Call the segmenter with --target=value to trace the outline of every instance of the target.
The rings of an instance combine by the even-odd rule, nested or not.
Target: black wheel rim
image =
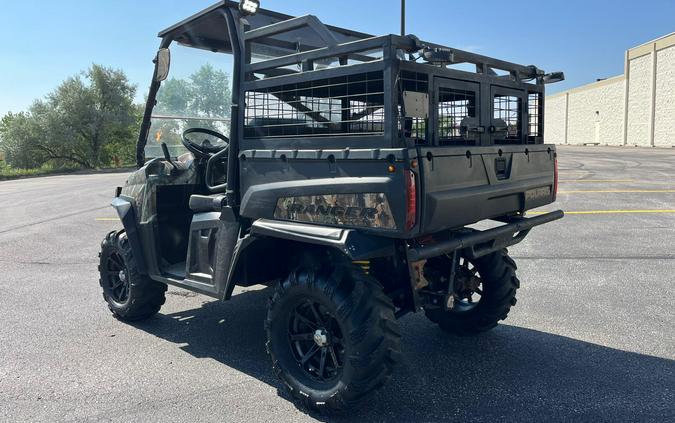
[[[121,304],[125,303],[129,297],[129,281],[127,269],[122,257],[118,252],[113,252],[108,257],[106,263],[106,278],[109,296],[114,301]]]
[[[305,300],[295,308],[291,314],[289,324],[289,339],[293,355],[297,364],[310,378],[319,382],[331,382],[340,378],[343,366],[345,353],[343,334],[335,317],[321,304],[313,300]]]
[[[453,311],[458,312],[464,312],[474,309],[480,302],[483,295],[483,280],[477,267],[465,257],[461,257],[455,280],[454,290],[455,302]]]

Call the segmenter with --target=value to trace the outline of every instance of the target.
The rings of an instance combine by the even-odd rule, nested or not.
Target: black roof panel
[[[234,1],[224,0],[160,32],[159,36],[163,38],[168,37],[186,46],[227,53],[232,52],[225,19],[222,13],[226,8],[238,9],[239,3]],[[257,40],[252,45],[252,53],[270,56],[277,56],[296,53],[298,49],[298,42],[301,42],[300,50],[309,50],[323,46],[316,33],[310,28],[303,28]],[[294,18],[291,16],[260,8],[256,15],[245,17],[250,29],[257,29],[275,23]],[[326,26],[339,43],[349,42],[372,37],[371,35],[332,26]],[[317,41],[313,46],[313,40]]]

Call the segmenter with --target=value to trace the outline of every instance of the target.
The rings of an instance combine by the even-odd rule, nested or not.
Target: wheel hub
[[[467,307],[471,308],[481,301],[483,295],[482,284],[482,279],[478,272],[478,270],[473,263],[470,263],[466,258],[462,258],[462,263],[457,271],[454,286],[454,293],[455,299],[453,309],[461,305],[460,309],[467,310]]]
[[[458,270],[455,281],[454,286],[455,293],[461,298],[463,298],[470,294],[470,293],[475,292],[479,289],[482,282],[480,278],[475,275],[471,270],[465,267],[463,267]]]
[[[320,329],[316,330],[313,336],[314,341],[318,347],[324,347],[328,346],[329,342],[328,337],[328,332],[324,329]]]
[[[298,304],[289,319],[289,336],[291,348],[295,361],[304,372],[311,378],[323,382],[333,381],[340,376],[344,362],[344,344],[343,335],[338,322],[331,312],[319,302],[309,299],[305,299]]]
[[[106,277],[110,296],[112,300],[118,303],[123,303],[129,299],[129,278],[124,260],[119,253],[113,252],[108,258],[106,268]]]

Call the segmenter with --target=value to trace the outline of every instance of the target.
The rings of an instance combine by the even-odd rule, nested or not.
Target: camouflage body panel
[[[278,200],[274,215],[276,219],[312,223],[343,226],[362,227],[396,230],[396,224],[388,201],[385,194],[379,193],[361,193],[357,194],[344,194],[285,197]]]
[[[184,185],[195,184],[197,180],[197,176],[194,166],[179,170],[178,174],[171,174],[173,167],[169,164],[165,162],[151,162],[141,169],[131,174],[122,190],[122,195],[132,200],[133,204],[139,223],[146,223],[157,213],[156,198],[157,186],[174,185]]]

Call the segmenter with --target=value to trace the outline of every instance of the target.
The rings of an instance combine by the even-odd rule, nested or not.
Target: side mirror
[[[561,82],[565,80],[565,76],[563,72],[553,72],[543,76],[543,82],[546,84]]]
[[[156,69],[155,79],[158,83],[167,79],[169,74],[171,57],[169,48],[163,48],[158,51],[156,59]]]

